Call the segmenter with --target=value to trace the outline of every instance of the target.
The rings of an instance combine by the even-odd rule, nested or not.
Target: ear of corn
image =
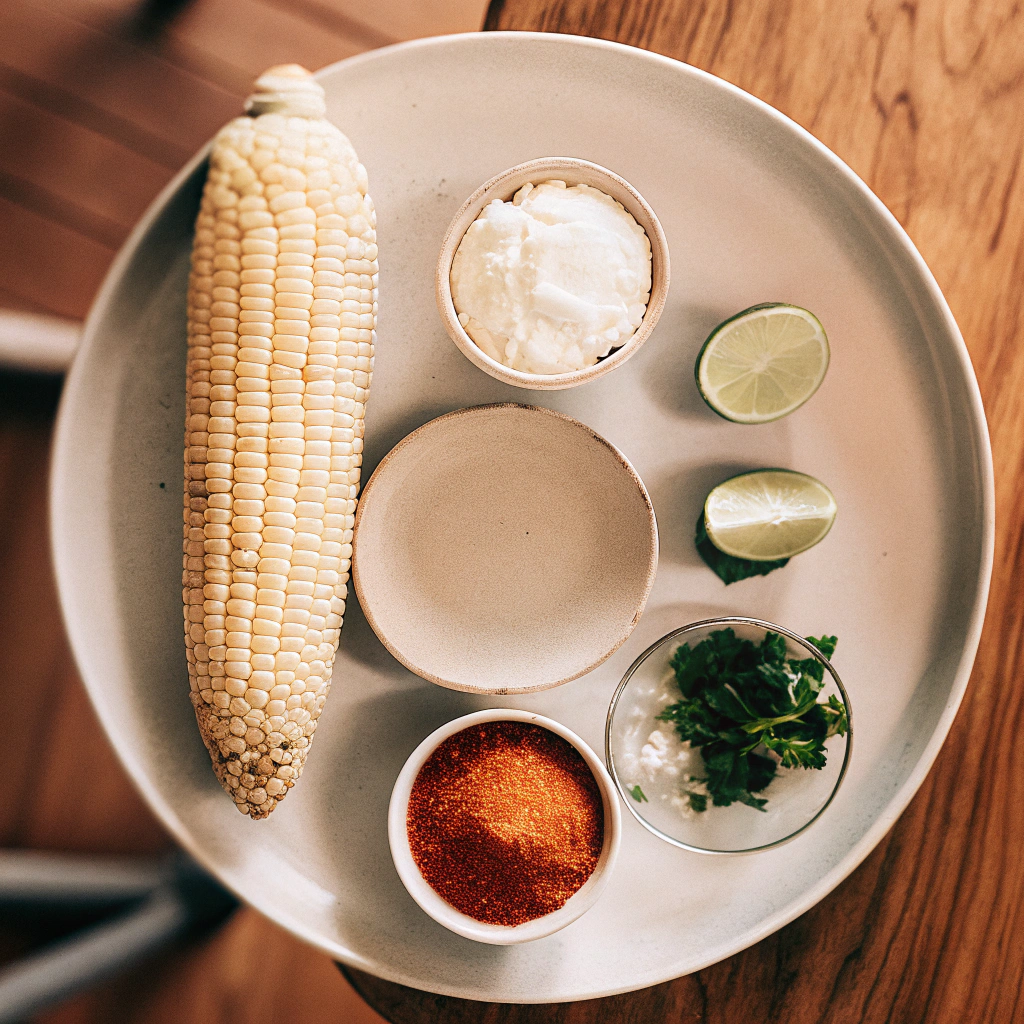
[[[245,115],[227,124],[214,141],[196,229],[189,284],[183,564],[184,625],[192,703],[218,779],[241,811],[259,819],[268,815],[294,784],[302,770],[329,687],[345,606],[361,460],[364,406],[371,377],[377,306],[377,255],[375,217],[364,170],[347,138],[324,118],[324,92],[303,68],[291,65],[271,69],[258,80]]]

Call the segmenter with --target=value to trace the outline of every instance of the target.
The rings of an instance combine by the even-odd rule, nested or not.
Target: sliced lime
[[[704,506],[705,527],[709,540],[719,550],[734,557],[758,561],[772,561],[791,557],[812,547],[824,538],[833,524],[837,511],[836,500],[827,487],[813,477],[797,472],[778,469],[762,469],[733,477],[718,485],[709,493]]]
[[[804,308],[780,303],[767,303],[746,309],[718,326],[709,336],[698,355],[695,370],[697,385],[704,400],[716,413],[731,421],[748,424],[769,422],[787,415],[808,400],[821,384],[829,364],[830,353],[826,334],[817,318]]]

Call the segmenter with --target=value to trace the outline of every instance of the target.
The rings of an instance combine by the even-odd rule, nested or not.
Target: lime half
[[[827,487],[810,475],[781,469],[764,469],[738,475],[718,485],[709,493],[704,506],[705,528],[709,539],[716,548],[731,556],[757,561],[770,561],[788,558],[808,549],[823,539],[832,527],[837,511],[836,500]]]
[[[787,415],[808,400],[820,386],[829,365],[830,352],[826,334],[817,318],[804,308],[780,303],[768,303],[748,308],[715,328],[702,347],[695,368],[697,385],[704,400],[716,413],[731,421],[749,424],[769,422]]]

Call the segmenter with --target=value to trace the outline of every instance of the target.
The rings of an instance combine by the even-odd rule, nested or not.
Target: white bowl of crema
[[[468,198],[447,229],[436,269],[436,299],[444,325],[455,344],[473,364],[504,383],[533,390],[563,390],[602,376],[630,358],[650,336],[664,308],[670,281],[669,251],[664,231],[653,209],[629,182],[601,165],[570,157],[545,157],[514,166],[484,183]]]

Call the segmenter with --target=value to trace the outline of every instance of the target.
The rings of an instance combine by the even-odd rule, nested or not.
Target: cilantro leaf
[[[817,648],[827,659],[831,659],[838,642],[838,638],[833,635],[831,636],[823,636],[819,638],[811,637],[805,638],[808,642]]]
[[[789,559],[782,559],[771,561],[757,561],[735,557],[719,550],[709,539],[705,527],[704,514],[702,509],[697,524],[695,538],[696,550],[706,564],[728,585],[750,577],[766,575],[775,570],[784,567]]]
[[[827,729],[827,736],[838,735],[846,735],[849,728],[848,715],[845,707],[839,698],[834,694],[829,696],[827,703],[820,705],[821,713],[828,724]]]
[[[715,630],[693,648],[683,643],[669,659],[682,699],[666,706],[657,717],[674,724],[678,737],[701,751],[707,775],[689,781],[702,784],[707,790],[684,788],[692,810],[704,811],[709,798],[716,807],[739,802],[763,810],[768,800],[755,795],[767,789],[780,764],[787,768],[821,769],[827,763],[826,740],[835,735],[845,735],[849,726],[845,707],[835,694],[820,702],[824,670],[817,658],[788,659],[786,638],[769,630],[759,645],[738,637],[731,628]],[[838,640],[834,635],[808,639],[827,657],[833,655]]]
[[[637,802],[650,802],[638,784],[632,787],[629,791],[632,798]]]
[[[798,674],[802,673],[811,677],[818,682],[823,681],[824,671],[824,666],[816,659],[812,657],[806,659],[790,661],[790,666],[794,673]],[[814,646],[827,658],[831,658],[837,644],[837,636],[823,636],[819,638],[807,637],[807,641]]]

